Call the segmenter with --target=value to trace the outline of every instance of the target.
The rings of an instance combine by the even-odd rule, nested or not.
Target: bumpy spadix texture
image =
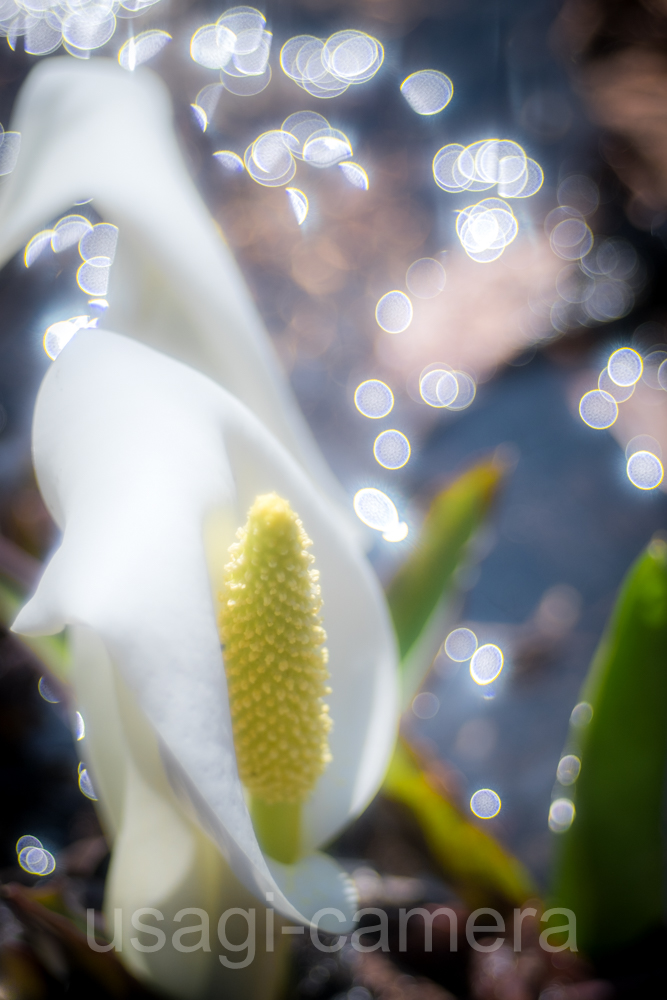
[[[311,568],[314,558],[307,550],[312,543],[288,502],[273,493],[257,497],[250,510],[246,526],[238,531],[238,542],[231,546],[220,618],[220,633],[223,644],[236,755],[241,780],[252,795],[269,803],[299,803],[308,798],[330,758],[327,735],[332,725],[324,699],[328,692],[327,650],[323,646],[326,636],[319,619],[321,603],[317,571]]]

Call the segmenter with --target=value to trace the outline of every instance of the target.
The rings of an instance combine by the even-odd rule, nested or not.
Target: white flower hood
[[[37,401],[34,422],[34,460],[41,491],[63,534],[62,543],[48,565],[36,593],[16,619],[14,630],[34,634],[57,632],[66,625],[86,625],[101,638],[165,749],[168,764],[181,778],[202,822],[222,849],[240,880],[260,898],[273,891],[277,908],[292,919],[308,920],[307,901],[287,898],[269,870],[256,841],[237,774],[209,563],[219,572],[237,530],[257,494],[274,491],[287,499],[305,523],[320,574],[331,678],[332,760],[303,810],[304,840],[308,852],[327,841],[367,803],[380,784],[394,742],[397,714],[396,653],[385,604],[377,582],[340,519],[284,448],[240,402],[202,375],[129,339],[104,331],[82,331],[65,347],[46,376]],[[270,867],[284,885],[278,864]]]

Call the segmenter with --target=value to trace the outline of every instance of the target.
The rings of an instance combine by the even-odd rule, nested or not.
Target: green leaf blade
[[[446,879],[452,884],[463,901],[471,908],[500,905],[501,909],[520,905],[536,895],[536,889],[529,875],[518,860],[507,851],[488,833],[466,816],[450,801],[420,764],[411,748],[399,739],[381,791],[386,797],[399,803],[410,811],[420,828],[431,856]]]
[[[387,589],[387,597],[398,640],[401,659],[405,659],[418,640],[436,606],[449,587],[468,543],[482,523],[496,494],[504,474],[503,467],[493,460],[483,462],[468,470],[446,489],[436,496],[428,512],[416,547],[400,568]]]
[[[593,717],[580,739],[581,774],[576,785],[576,815],[572,827],[563,836],[554,882],[557,905],[571,908],[576,915],[581,946],[594,955],[633,941],[656,925],[664,925],[664,865],[663,804],[667,750],[667,543],[655,539],[632,567],[623,586],[611,620],[593,661],[581,698],[593,705]]]

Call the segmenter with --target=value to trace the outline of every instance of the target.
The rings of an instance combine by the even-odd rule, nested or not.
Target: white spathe
[[[288,497],[312,538],[321,579],[332,671],[333,761],[304,810],[304,837],[309,851],[324,843],[368,802],[382,778],[396,727],[396,651],[383,597],[357,545],[356,522],[279,372],[273,350],[238,268],[188,175],[173,132],[170,99],[160,79],[144,68],[130,75],[111,61],[54,59],[36,65],[17,100],[13,123],[24,135],[18,169],[0,184],[0,264],[22,248],[31,236],[90,195],[97,213],[119,227],[118,250],[111,274],[107,323],[134,339],[101,332],[76,334],[51,367],[37,401],[33,451],[40,487],[65,536],[33,598],[16,621],[15,629],[39,633],[68,628],[73,647],[73,686],[87,726],[81,752],[89,766],[114,851],[104,901],[111,934],[115,909],[122,911],[122,960],[138,975],[171,996],[196,1000],[221,992],[214,972],[223,973],[226,1000],[269,997],[277,980],[271,954],[230,975],[217,959],[215,916],[232,906],[250,907],[273,893],[272,904],[291,919],[306,920],[322,906],[338,907],[349,917],[354,908],[349,882],[334,861],[314,852],[292,869],[264,860],[254,836],[236,772],[224,673],[217,634],[215,598],[228,548],[257,493],[275,490]],[[164,932],[181,909],[197,907],[210,914],[212,954],[133,949],[131,914],[142,906],[165,913]]]
[[[33,435],[34,460],[41,492],[64,537],[46,569],[35,595],[20,613],[13,628],[27,634],[55,633],[67,625],[85,626],[100,638],[164,747],[167,765],[183,783],[199,817],[224,852],[236,876],[261,900],[273,892],[275,905],[286,917],[307,922],[321,905],[338,906],[351,917],[355,902],[333,861],[323,859],[318,874],[321,892],[273,862],[270,871],[256,841],[237,773],[209,562],[219,568],[256,495],[273,491],[286,498],[302,518],[320,574],[332,689],[329,701],[334,727],[330,741],[332,760],[303,810],[304,847],[310,854],[364,807],[382,780],[394,740],[397,717],[396,652],[386,608],[379,586],[340,518],[285,449],[239,401],[199,373],[129,339],[103,331],[81,331],[67,344],[45,377],[36,405]],[[296,895],[289,899],[280,886],[289,883]]]
[[[173,128],[173,112],[168,91],[158,76],[144,66],[129,74],[114,61],[98,57],[85,61],[56,58],[40,61],[30,73],[17,98],[11,127],[22,133],[22,147],[16,170],[0,184],[0,267],[36,233],[65,213],[81,211],[73,203],[92,197],[92,207],[107,222],[119,227],[118,249],[111,269],[105,325],[154,347],[210,376],[248,406],[315,477],[316,487],[344,504],[341,489],[326,465],[278,367],[273,348],[235,260],[194,185],[183,160]],[[86,312],[81,292],[73,312]],[[71,277],[73,298],[77,295],[74,268]]]

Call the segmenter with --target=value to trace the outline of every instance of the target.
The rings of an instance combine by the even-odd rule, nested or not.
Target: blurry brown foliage
[[[603,155],[632,193],[628,213],[632,222],[642,228],[650,228],[655,222],[655,216],[667,207],[667,2],[659,0],[567,0],[560,15],[557,36],[566,53],[578,69],[580,84],[594,119],[608,131],[609,136],[603,143]]]

